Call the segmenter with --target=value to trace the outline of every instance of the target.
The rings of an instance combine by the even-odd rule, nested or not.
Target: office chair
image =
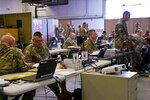
[[[22,43],[22,50],[23,50],[30,44],[32,43],[28,42],[25,42],[27,43]]]

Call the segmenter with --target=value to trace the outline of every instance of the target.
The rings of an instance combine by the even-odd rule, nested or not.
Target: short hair
[[[95,33],[95,29],[91,29],[87,32],[90,33],[94,31]]]
[[[35,36],[42,37],[42,33],[38,31],[34,33],[33,36]]]
[[[15,42],[16,40],[12,35],[8,33],[8,34],[3,35],[0,40],[1,40],[1,43],[5,42],[10,44],[11,43]]]
[[[130,12],[128,11],[124,11],[123,14],[123,16],[127,15],[130,16]]]
[[[96,31],[94,29],[90,29],[87,33],[88,33],[88,37],[92,35],[91,33]]]
[[[83,24],[86,24],[86,22],[83,22]]]

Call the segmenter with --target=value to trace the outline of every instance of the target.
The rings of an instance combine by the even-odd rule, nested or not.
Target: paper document
[[[35,68],[39,67],[39,63],[36,63],[31,66],[34,68]]]
[[[98,55],[100,52],[100,50],[96,50],[98,51],[95,51],[89,55]]]
[[[3,80],[5,79],[0,79],[0,86],[10,85],[8,84],[11,82],[7,81]]]

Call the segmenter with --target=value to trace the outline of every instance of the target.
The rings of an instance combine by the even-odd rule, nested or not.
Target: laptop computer
[[[50,58],[52,59],[44,60],[43,60],[39,62],[39,66],[37,72],[37,74],[32,76],[25,77],[20,80],[22,80],[26,81],[35,82],[47,79],[52,78],[55,72],[55,71],[57,64],[57,60],[54,58]]]
[[[92,56],[97,56],[99,58],[103,58],[105,53],[107,49],[108,48],[101,48],[101,49],[94,52],[89,55]]]

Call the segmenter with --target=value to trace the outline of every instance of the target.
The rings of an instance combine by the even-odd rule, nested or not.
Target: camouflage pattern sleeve
[[[24,62],[24,61],[21,54],[19,50],[13,47],[4,47],[4,50],[1,49],[0,52],[4,54],[0,55],[0,75],[3,75],[12,73],[21,72],[28,71],[28,68]]]
[[[79,36],[87,36],[87,34],[84,28],[81,28],[79,32]]]
[[[32,56],[34,53],[31,48],[33,47],[31,46],[32,44],[28,46],[27,46],[24,51],[23,54],[24,52],[25,58],[27,63],[32,63]]]
[[[123,43],[126,39],[127,40],[128,37],[127,26],[125,22],[123,23],[122,21],[118,21],[120,22],[116,25],[115,30],[115,37],[114,35],[115,39],[115,48],[119,49],[122,48]]]
[[[71,38],[67,38],[65,42],[64,43],[63,48],[66,49],[69,47],[67,46],[74,46],[75,44],[75,43]]]
[[[96,45],[92,40],[88,39],[89,40],[84,41],[81,47],[81,50],[84,50],[90,52],[88,53],[92,53],[95,49],[96,51]]]
[[[21,56],[23,55],[22,52],[18,52],[16,49],[16,54],[14,58],[18,59],[16,61],[16,65],[19,71],[19,72],[23,72],[28,71],[29,68],[25,62],[25,59]],[[14,62],[14,64],[15,64],[15,63]]]
[[[31,44],[25,48],[24,53],[26,61],[26,62],[31,63],[37,63],[41,60],[47,58],[49,55],[49,50],[47,46],[45,45],[44,45],[40,48],[37,47],[32,44]]]

